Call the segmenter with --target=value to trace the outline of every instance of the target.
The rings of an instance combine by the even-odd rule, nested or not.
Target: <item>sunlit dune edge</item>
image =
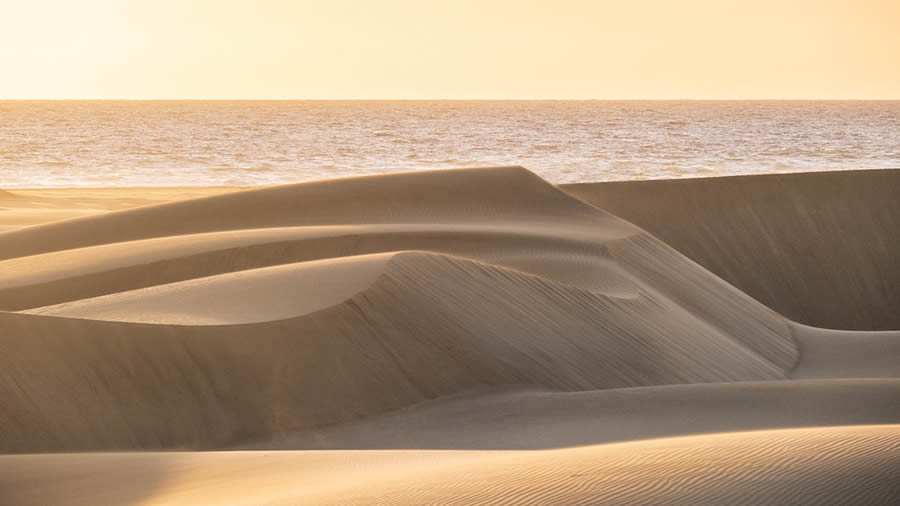
[[[896,478],[900,459],[900,425],[870,425],[726,433],[537,451],[301,451],[114,453],[0,456],[0,498],[11,504],[44,504],[64,498],[66,504],[371,504],[691,504],[893,504],[900,496]]]

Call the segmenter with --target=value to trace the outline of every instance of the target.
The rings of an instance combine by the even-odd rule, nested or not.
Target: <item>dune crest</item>
[[[0,235],[0,259],[11,258],[95,245],[174,235],[256,228],[319,225],[425,223],[430,224],[503,221],[523,224],[560,223],[562,218],[575,217],[607,225],[620,221],[562,192],[522,167],[496,167],[368,176],[253,189],[69,220],[7,232]]]
[[[291,318],[329,307],[344,301],[368,287],[381,273],[384,264],[390,260],[391,253],[360,256],[344,257],[242,271],[162,285],[33,309],[24,313],[96,320],[193,325],[235,324],[267,321]]]
[[[863,170],[663,180],[592,183],[560,186],[567,193],[634,223],[772,309],[800,323],[820,327],[853,330],[900,330],[900,219],[900,169]]]

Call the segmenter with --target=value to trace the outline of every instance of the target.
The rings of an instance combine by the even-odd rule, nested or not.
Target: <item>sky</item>
[[[542,0],[390,0],[0,0],[0,98],[58,99],[77,98],[390,99],[900,99],[900,0]]]

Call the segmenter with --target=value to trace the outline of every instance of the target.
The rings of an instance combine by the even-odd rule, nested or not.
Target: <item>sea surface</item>
[[[0,101],[0,188],[43,187],[261,185],[420,169],[522,164],[554,183],[687,177],[839,169],[900,167],[900,101],[294,101]]]

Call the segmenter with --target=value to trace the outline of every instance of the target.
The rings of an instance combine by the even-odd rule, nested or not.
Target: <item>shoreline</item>
[[[151,185],[119,186],[84,186],[8,187],[0,186],[0,192],[21,192],[62,191],[66,192],[79,191],[108,191],[131,190],[156,191],[201,190],[213,190],[217,189],[239,191],[276,186],[311,183],[363,177],[376,177],[399,173],[415,173],[462,169],[490,168],[490,166],[478,166],[464,167],[451,166],[447,167],[422,169],[421,170],[374,172],[370,174],[340,176],[309,180],[277,182],[255,185],[202,185],[198,184],[157,186]],[[710,179],[770,177],[782,175],[891,171],[900,170],[900,166],[896,167],[887,167],[811,169],[807,170],[791,170],[772,172],[740,174],[717,173],[706,175],[689,175],[676,177],[594,180],[578,182],[550,183],[558,186],[569,186],[595,184],[608,184],[617,183],[622,184],[644,182],[675,181]]]

